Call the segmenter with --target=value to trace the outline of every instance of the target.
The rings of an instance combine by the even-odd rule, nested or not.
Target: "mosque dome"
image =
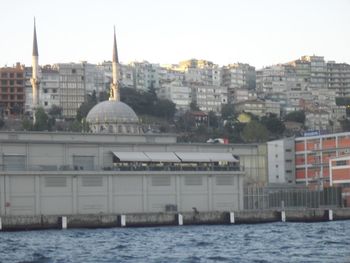
[[[104,101],[94,106],[89,112],[86,119],[90,124],[97,123],[138,123],[138,118],[136,114],[130,106],[120,101],[116,101],[110,100],[108,101]]]
[[[92,108],[87,115],[86,120],[89,124],[92,132],[115,133],[139,133],[138,124],[139,120],[136,114],[131,107],[120,101],[110,100],[108,101],[104,101],[99,103]]]

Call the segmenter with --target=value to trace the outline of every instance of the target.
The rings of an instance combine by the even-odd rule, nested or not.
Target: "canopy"
[[[180,162],[180,159],[173,153],[175,152],[144,152],[145,155],[153,162]]]
[[[124,162],[149,162],[151,161],[149,157],[148,157],[142,152],[113,152],[113,153],[120,161]]]
[[[182,162],[217,162],[221,161],[232,162],[238,162],[238,160],[237,159],[233,157],[232,153],[222,153],[194,152],[175,152],[176,155],[180,158]]]

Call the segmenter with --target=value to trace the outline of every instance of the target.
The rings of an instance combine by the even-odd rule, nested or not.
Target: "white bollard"
[[[329,221],[333,221],[333,211],[331,210],[328,211]]]
[[[0,216],[0,230],[2,230],[2,220]]]
[[[235,222],[234,212],[230,212],[230,224],[234,224]]]
[[[178,225],[182,226],[183,224],[183,215],[181,214],[179,214],[177,215]]]
[[[281,220],[282,222],[286,222],[286,216],[285,211],[281,211]]]
[[[66,216],[62,216],[61,219],[61,228],[63,229],[67,229],[67,217]]]
[[[126,225],[126,215],[120,215],[120,225],[121,227],[125,227]]]

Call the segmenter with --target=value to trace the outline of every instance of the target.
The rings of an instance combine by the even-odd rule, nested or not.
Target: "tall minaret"
[[[36,32],[36,28],[35,17],[34,20],[34,28],[33,43],[32,62],[32,76],[31,81],[30,79],[32,86],[33,104],[32,108],[33,110],[34,124],[35,122],[35,111],[38,106],[39,106],[39,86],[40,82],[39,77],[38,71],[39,72],[38,58],[39,58],[37,41]]]
[[[115,26],[114,28],[114,42],[113,49],[112,68],[112,81],[110,91],[110,95],[109,100],[118,101],[120,100],[119,87],[119,66],[118,53],[117,48],[116,37]]]

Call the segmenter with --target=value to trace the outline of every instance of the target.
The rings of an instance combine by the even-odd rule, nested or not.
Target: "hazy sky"
[[[192,0],[11,0],[1,2],[0,31],[0,66],[11,65],[18,61],[27,65],[31,63],[33,25],[33,17],[36,16],[40,65],[61,62],[78,62],[82,60],[94,63],[110,60],[112,55],[113,25],[116,25],[119,57],[122,62],[146,60],[153,63],[176,63],[182,60],[193,58],[210,60],[220,65],[237,62],[248,63],[258,68],[273,64],[287,62],[303,55],[322,55],[327,60],[350,63],[350,0]]]

